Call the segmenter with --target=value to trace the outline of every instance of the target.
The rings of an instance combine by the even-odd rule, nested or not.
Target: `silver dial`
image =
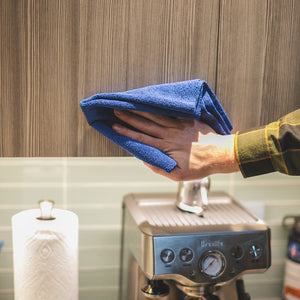
[[[223,255],[223,254],[216,250],[212,251],[207,252],[201,257],[200,262],[200,268],[203,273],[208,276],[212,278],[216,278],[222,274],[225,268],[225,259]]]

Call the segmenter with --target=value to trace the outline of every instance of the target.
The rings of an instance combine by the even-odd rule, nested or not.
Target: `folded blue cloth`
[[[114,123],[122,123],[113,113],[113,109],[144,111],[170,116],[198,119],[206,123],[218,133],[223,135],[229,134],[232,128],[231,122],[211,89],[206,82],[198,79],[186,81],[166,84],[155,85],[127,91],[123,92],[97,94],[80,102],[81,108],[90,126],[91,126],[115,143],[136,157],[152,165],[160,168],[170,173],[177,165],[176,161],[158,149],[131,139],[115,132],[111,128]]]

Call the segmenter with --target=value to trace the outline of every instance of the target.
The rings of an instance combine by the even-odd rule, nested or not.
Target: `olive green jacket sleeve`
[[[276,171],[290,175],[300,175],[300,109],[299,109],[281,118],[277,121],[257,129],[245,132],[237,132],[235,136],[235,154],[241,171],[244,177],[250,177]]]

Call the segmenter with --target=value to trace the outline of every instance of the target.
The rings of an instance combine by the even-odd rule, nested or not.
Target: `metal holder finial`
[[[41,212],[41,216],[36,219],[43,220],[53,220],[56,218],[52,216],[52,210],[54,206],[55,202],[51,200],[40,200],[39,203],[40,210]]]

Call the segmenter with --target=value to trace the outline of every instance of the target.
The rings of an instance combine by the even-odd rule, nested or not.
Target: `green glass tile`
[[[12,234],[11,227],[8,228],[10,229],[5,229],[1,228],[0,231],[0,241],[3,241],[4,243],[3,249],[4,247],[7,248],[12,248]]]
[[[118,294],[119,290],[117,286],[115,287],[109,288],[89,289],[79,290],[79,300],[102,300],[106,299],[113,300],[117,300],[118,298]]]
[[[212,184],[210,188],[210,191],[215,191],[227,193],[228,195],[232,196],[231,193],[231,187],[229,186],[224,185]]]
[[[285,268],[284,262],[282,262],[278,264],[276,263],[272,263],[271,267],[265,272],[260,274],[253,274],[245,275],[245,277],[243,278],[247,279],[247,282],[260,280],[264,280],[269,279],[267,280],[275,279],[280,280],[283,278],[284,270],[284,266]]]
[[[117,184],[113,186],[95,187],[81,187],[79,186],[69,187],[67,191],[68,203],[71,204],[78,204],[82,203],[91,204],[93,203],[98,204],[103,204],[107,203],[112,204],[120,204],[122,201],[124,196],[130,193],[151,193],[155,192],[160,193],[160,192],[175,193],[177,192],[177,185],[154,185],[156,184],[150,185],[148,184],[135,186],[130,184],[125,185]]]
[[[178,183],[167,179],[154,173],[138,160],[132,157],[116,158],[101,158],[29,159],[0,159],[0,221],[0,239],[5,241],[4,251],[0,253],[0,268],[12,268],[11,235],[11,230],[7,229],[11,224],[11,216],[27,207],[34,206],[40,198],[52,198],[59,209],[66,203],[69,210],[73,211],[79,216],[80,230],[79,235],[80,295],[80,300],[106,299],[107,298],[117,300],[120,251],[121,227],[121,203],[124,195],[130,193],[167,192],[176,194]],[[251,295],[251,299],[274,298],[280,297],[280,285],[284,266],[288,234],[281,226],[281,220],[284,215],[300,211],[300,205],[297,201],[300,194],[300,182],[298,178],[275,173],[247,179],[243,178],[238,172],[234,174],[219,174],[211,176],[211,190],[217,190],[231,193],[235,199],[244,203],[256,201],[261,201],[265,206],[265,219],[271,223],[272,253],[272,266],[265,274],[246,275],[247,290]],[[3,293],[3,289],[12,289],[12,274],[1,272],[0,277],[0,299],[8,300],[13,299],[13,294],[9,292]],[[35,188],[34,183],[39,183]]]
[[[4,291],[0,290],[0,299],[3,300],[14,300],[14,297],[13,290],[8,291]]]
[[[251,299],[255,300],[257,298],[261,299],[264,298],[272,298],[281,297],[282,289],[282,281],[280,280],[275,280],[270,282],[262,280],[260,281],[254,282],[245,280],[245,286],[246,292],[250,294],[251,298]]]
[[[266,204],[265,211],[265,217],[267,221],[270,220],[274,220],[281,221],[285,216],[290,215],[300,215],[300,200],[290,205],[285,205],[283,200],[282,205],[278,205],[278,203],[275,204],[277,205],[272,205],[269,201],[267,206]]]
[[[287,175],[279,172],[275,172],[252,177],[244,178],[241,173],[242,172],[236,172],[232,174],[233,176],[233,180],[237,182],[238,181],[245,181],[250,183],[251,182],[253,183],[257,181],[263,181],[261,180],[267,181],[271,180],[290,181],[295,179],[296,177]]]
[[[0,160],[0,183],[39,183],[43,182],[48,183],[61,183],[63,179],[63,159],[44,159],[24,158],[22,159],[12,159],[4,162]]]
[[[271,253],[272,261],[279,261],[284,262],[286,257],[286,254],[287,244],[285,241],[279,242],[281,243],[276,242],[276,243],[271,241]]]
[[[209,177],[211,181],[211,185],[212,184],[215,182],[230,183],[232,177],[231,174],[212,174],[214,175],[210,175]]]
[[[62,204],[63,198],[63,187],[38,187],[40,186],[34,187],[35,186],[27,187],[17,186],[15,187],[0,187],[0,204],[13,205],[30,205],[34,208],[38,208],[38,201],[42,199],[51,199],[58,205]]]
[[[279,225],[269,225],[269,226],[271,229],[271,238],[272,240],[276,240],[287,241],[289,233],[289,232],[284,229],[281,224],[277,224]]]
[[[4,251],[4,249],[2,249],[0,256],[0,270],[1,268],[6,269],[12,269],[13,267],[13,256],[12,251]]]
[[[5,289],[13,289],[13,271],[9,272],[0,272],[0,290]],[[1,296],[0,299],[2,300]]]
[[[295,200],[299,199],[300,195],[300,183],[297,185],[281,185],[277,183],[266,185],[249,185],[245,184],[236,186],[233,187],[233,196],[241,201],[272,201],[279,200],[283,201],[290,200]]]
[[[79,267],[82,268],[89,268],[110,267],[115,267],[113,268],[119,267],[120,255],[120,247],[104,247],[102,248],[94,248],[80,249],[79,254]]]
[[[109,267],[107,268],[100,269],[94,270],[80,270],[79,273],[79,286],[82,287],[89,287],[93,286],[98,287],[113,286],[117,286],[119,282],[119,268],[113,267]]]
[[[17,209],[18,208],[13,209],[5,208],[0,208],[0,226],[11,226],[11,220],[12,216],[16,214],[17,213],[21,212],[24,208],[19,207],[21,208]]]
[[[84,230],[80,229],[79,232],[79,245],[80,247],[103,246],[115,246],[119,247],[120,246],[121,238],[121,229],[110,229],[109,227],[106,229],[102,229],[96,230],[88,229]]]
[[[134,165],[118,163],[119,159],[115,162],[110,164],[103,164],[103,165],[95,163],[96,164],[68,165],[67,168],[67,181],[70,183],[77,183],[110,182],[108,183],[117,182],[139,182],[145,181],[147,182],[152,181],[167,182],[171,180],[158,175],[153,172],[143,164]]]
[[[69,210],[73,211],[78,216],[80,225],[120,225],[121,223],[121,205],[112,205],[110,206],[92,207],[72,208],[71,206]]]

